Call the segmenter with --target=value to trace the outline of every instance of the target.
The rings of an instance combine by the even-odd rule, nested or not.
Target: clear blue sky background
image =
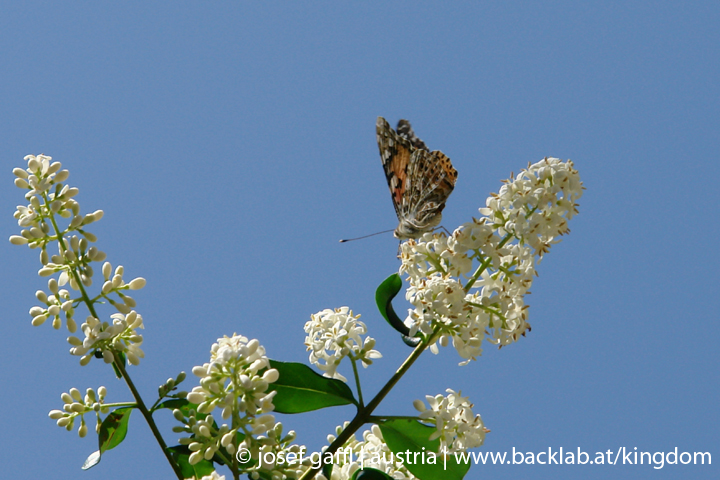
[[[509,174],[548,155],[575,161],[587,188],[570,235],[543,260],[529,302],[532,332],[517,344],[499,351],[488,345],[482,358],[463,369],[453,348],[422,358],[378,412],[412,414],[412,400],[453,388],[469,395],[491,431],[483,448],[488,451],[577,449],[592,452],[637,447],[639,451],[710,451],[713,466],[518,466],[474,467],[467,478],[637,479],[720,478],[720,419],[718,294],[720,69],[720,5],[716,2],[355,2],[142,2],[4,2],[0,19],[0,144],[4,184],[0,191],[5,239],[18,231],[12,212],[23,200],[10,172],[26,154],[46,153],[69,168],[83,211],[105,210],[105,218],[92,229],[112,263],[125,265],[127,277],[144,276],[149,286],[134,295],[145,321],[145,361],[130,372],[149,399],[165,379],[206,361],[214,339],[237,332],[260,340],[274,359],[306,362],[303,325],[315,311],[345,305],[362,314],[385,357],[363,373],[367,394],[376,390],[410,351],[379,317],[373,301],[376,285],[397,269],[396,242],[390,234],[343,245],[338,239],[395,227],[396,222],[375,142],[375,117],[408,118],[423,141],[449,155],[460,175],[442,222],[450,229],[470,219]],[[127,440],[87,473],[78,469],[97,444],[56,427],[46,412],[61,407],[60,394],[68,389],[107,386],[114,401],[130,400],[129,392],[100,361],[83,368],[67,352],[66,331],[31,327],[28,311],[46,280],[37,277],[37,252],[7,244],[1,249],[4,341],[0,373],[3,390],[3,474],[8,478],[168,478],[172,475],[140,416],[134,415]],[[284,418],[285,426],[299,431],[299,441],[315,449],[353,410],[346,408]],[[170,444],[176,440],[169,416],[160,420]]]

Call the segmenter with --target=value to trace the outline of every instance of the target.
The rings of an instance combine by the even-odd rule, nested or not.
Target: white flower
[[[91,388],[87,389],[84,398],[79,390],[75,388],[70,389],[70,391],[61,395],[64,404],[62,410],[53,410],[49,412],[48,416],[52,419],[56,420],[57,425],[64,428],[69,431],[73,430],[74,421],[79,416],[81,420],[81,425],[78,431],[79,437],[84,437],[87,432],[84,416],[88,412],[96,415],[96,431],[99,432],[102,422],[100,417],[100,413],[108,413],[109,408],[105,406],[104,401],[107,392],[105,387],[102,386],[98,388],[97,392]]]
[[[200,378],[200,386],[194,388],[187,397],[190,402],[199,404],[198,410],[203,413],[210,413],[215,407],[222,407],[222,418],[229,418],[233,412],[242,412],[248,415],[247,425],[263,428],[264,423],[259,416],[273,410],[271,399],[276,392],[265,393],[269,384],[277,380],[278,376],[277,370],[269,368],[269,360],[265,354],[265,350],[256,339],[250,340],[240,334],[232,337],[222,337],[211,347],[211,362],[193,368],[193,373]],[[260,374],[261,369],[265,372]]]
[[[469,273],[472,267],[472,261],[466,253],[468,249],[458,249],[453,245],[449,245],[448,237],[443,234],[426,233],[417,240],[411,239],[401,244],[400,249],[401,266],[400,273],[408,273],[411,282],[418,281],[424,277],[431,276],[435,274],[457,276]]]
[[[439,438],[441,443],[440,451],[449,453],[460,452],[482,445],[484,441],[486,431],[480,415],[473,415],[472,406],[467,397],[462,397],[460,392],[456,392],[451,389],[446,389],[448,395],[426,396],[430,409],[426,408],[425,404],[419,400],[414,401],[414,406],[420,413],[419,418],[436,426],[436,432],[430,436],[431,440]]]
[[[466,305],[464,300],[465,292],[461,284],[455,279],[451,277],[445,277],[435,274],[421,281],[416,285],[411,284],[406,293],[407,300],[415,306],[415,310],[410,312],[409,318],[412,337],[418,330],[429,335],[438,326],[451,328],[465,321]]]
[[[414,480],[417,478],[409,472],[402,462],[398,461],[398,457],[394,455],[385,443],[379,426],[374,424],[371,429],[363,432],[363,441],[355,445],[354,449],[358,455],[362,455],[365,467],[375,468],[384,472],[393,478],[399,480]]]
[[[187,401],[198,405],[197,412],[209,415],[215,408],[221,408],[222,419],[232,419],[231,425],[224,424],[216,429],[212,415],[197,419],[194,414],[186,419],[180,410],[173,411],[175,418],[186,423],[182,430],[194,436],[180,439],[180,443],[191,449],[190,463],[194,464],[203,459],[210,459],[221,447],[232,455],[245,447],[256,461],[262,449],[269,449],[275,452],[296,448],[290,445],[296,434],[292,432],[282,437],[282,425],[270,414],[274,409],[272,401],[277,391],[267,392],[270,384],[278,380],[279,372],[271,367],[263,346],[255,339],[251,340],[241,335],[220,338],[211,348],[210,362],[193,368],[193,373],[200,378],[200,384],[187,395]],[[256,464],[255,470],[267,472],[281,472],[284,476],[289,472],[296,472],[299,466],[282,464],[274,465]],[[244,436],[244,440],[238,445],[236,440],[238,432]]]
[[[34,227],[38,226],[39,215],[37,210],[31,205],[26,206],[17,206],[17,210],[13,216],[18,220],[18,225],[23,228]]]
[[[482,353],[481,343],[486,336],[492,343],[502,346],[513,342],[530,329],[524,297],[528,292],[536,273],[536,265],[551,246],[559,241],[558,237],[568,232],[567,222],[577,211],[576,201],[581,197],[583,188],[572,162],[563,162],[554,158],[546,158],[523,171],[489,198],[480,212],[486,216],[461,225],[448,237],[442,233],[428,233],[416,240],[409,240],[401,245],[401,273],[407,273],[409,285],[405,298],[415,307],[404,322],[411,328],[411,335],[420,332],[426,336],[433,335],[443,347],[451,342],[466,363]],[[433,343],[430,350],[437,354],[437,344]]]
[[[16,176],[15,185],[20,188],[26,190],[25,198],[31,203],[27,206],[18,206],[14,216],[18,221],[19,226],[23,227],[21,234],[30,248],[44,247],[47,243],[54,241],[68,233],[102,217],[102,211],[95,212],[84,217],[78,217],[79,207],[76,201],[72,197],[78,194],[78,189],[61,183],[69,177],[68,170],[60,170],[61,166],[59,162],[50,163],[51,157],[40,155],[29,155],[24,158],[27,162],[27,169],[16,168],[12,171]],[[60,231],[54,217],[58,216],[68,218],[75,215],[67,229]],[[89,241],[95,241],[96,237],[92,233],[82,230],[82,235]],[[22,244],[20,236],[12,236],[9,240],[14,244]],[[47,263],[41,260],[43,264]]]
[[[503,235],[506,231],[530,246],[540,255],[544,254],[553,243],[557,243],[556,237],[569,232],[567,223],[577,212],[577,201],[582,195],[583,186],[577,171],[571,161],[563,162],[556,158],[546,158],[524,169],[513,181],[503,186],[497,194],[487,200],[485,208],[479,210],[491,220]]]
[[[376,425],[372,425],[371,429],[363,432],[363,440],[359,442],[354,435],[339,449],[334,456],[331,480],[350,480],[361,467],[377,469],[387,474],[395,480],[417,480],[390,450],[384,441],[380,428]],[[347,421],[344,426],[338,426],[336,430],[337,436],[349,425]],[[323,474],[319,473],[315,478],[319,480],[329,480]],[[328,435],[328,442],[331,443],[335,440],[336,436]]]
[[[311,316],[311,320],[306,323],[304,329],[307,334],[305,344],[310,353],[309,357],[311,362],[324,372],[324,376],[346,381],[345,377],[336,371],[342,359],[349,356],[352,360],[362,362],[363,367],[369,366],[375,358],[381,358],[381,354],[373,348],[376,341],[371,337],[362,337],[367,331],[366,325],[358,320],[360,315],[354,316],[347,306],[334,310],[326,309]]]
[[[50,164],[51,157],[40,154],[39,156],[28,155],[24,158],[28,163],[27,171],[29,175],[25,178],[31,190],[28,195],[35,195],[44,193],[53,185],[52,181],[53,173],[60,169],[60,165],[58,161],[53,164]]]
[[[113,323],[102,322],[91,316],[87,317],[86,322],[81,325],[81,331],[86,335],[83,340],[73,336],[67,338],[72,347],[70,353],[78,356],[82,356],[81,365],[86,365],[92,358],[95,351],[102,353],[106,363],[112,362],[115,353],[124,353],[127,357],[128,362],[133,365],[138,365],[141,358],[144,358],[144,353],[140,347],[144,338],[134,330],[144,328],[142,316],[131,310],[127,316],[120,313],[111,315]]]

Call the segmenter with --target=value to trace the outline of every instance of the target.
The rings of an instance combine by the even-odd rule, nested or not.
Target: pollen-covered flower
[[[32,204],[27,206],[17,206],[17,210],[14,217],[18,220],[18,225],[23,228],[32,227],[38,227],[37,222],[39,218],[38,212]]]
[[[360,315],[354,316],[347,306],[334,310],[326,309],[311,316],[311,320],[306,323],[304,329],[307,334],[305,344],[310,353],[310,362],[316,365],[324,372],[324,376],[346,381],[345,377],[336,370],[343,358],[348,357],[355,361],[360,361],[364,367],[370,366],[373,359],[381,358],[381,354],[373,348],[376,341],[371,337],[362,338],[367,332],[366,326],[363,322],[359,321]]]
[[[426,278],[421,279],[415,284],[411,284],[406,293],[407,300],[415,306],[415,310],[410,312],[409,318],[411,330],[409,334],[413,335],[419,330],[428,335],[433,333],[433,329],[441,325],[451,328],[464,322],[468,308],[464,300],[466,294],[460,282],[454,278],[434,274]]]
[[[467,249],[458,249],[451,245],[447,236],[443,235],[434,235],[430,233],[426,233],[417,241],[412,240],[402,243],[400,257],[402,261],[399,273],[407,273],[412,281],[417,281],[423,278],[438,274],[444,276],[458,276],[469,273],[472,268],[472,261],[466,253]]]
[[[482,445],[485,437],[486,431],[480,415],[475,415],[472,410],[473,405],[469,401],[467,397],[462,397],[460,392],[456,392],[451,389],[446,389],[447,395],[425,396],[430,408],[428,409],[422,401],[416,400],[413,404],[420,413],[419,418],[436,426],[436,431],[431,435],[430,440],[439,438],[441,443],[440,451],[449,453],[460,452]]]
[[[577,171],[571,161],[564,162],[556,158],[546,158],[541,161],[531,165],[502,187],[498,193],[489,198],[485,208],[480,209],[481,213],[487,216],[502,235],[508,233],[528,244],[541,256],[547,251],[553,243],[557,243],[557,237],[569,232],[567,223],[577,212],[577,201],[582,195],[583,186]]]
[[[480,355],[483,338],[502,346],[513,342],[530,330],[524,296],[529,291],[541,257],[560,236],[568,232],[567,221],[577,213],[577,201],[582,195],[582,184],[572,162],[563,162],[555,158],[546,158],[524,170],[501,188],[500,193],[492,195],[480,211],[485,216],[463,224],[448,237],[443,233],[426,233],[417,240],[411,239],[402,243],[400,255],[401,262],[400,273],[407,273],[409,285],[405,298],[414,306],[405,322],[411,329],[411,333],[421,332],[427,336],[432,335],[442,346],[452,343],[466,363]],[[437,343],[432,343],[431,350],[437,353]]]

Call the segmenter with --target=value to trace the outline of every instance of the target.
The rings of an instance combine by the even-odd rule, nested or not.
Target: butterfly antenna
[[[394,231],[391,229],[387,230],[359,237],[348,239],[342,239],[338,241],[341,243],[357,240],[366,238],[377,235],[386,233]]]

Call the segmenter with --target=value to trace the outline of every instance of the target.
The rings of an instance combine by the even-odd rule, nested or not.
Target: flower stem
[[[357,392],[358,396],[358,400],[361,408],[364,406],[364,402],[363,398],[361,385],[359,377],[359,374],[355,358],[350,356],[354,377],[355,379]]]
[[[121,373],[136,402],[137,407],[145,419],[173,470],[179,480],[184,480],[184,475],[177,464],[172,457],[164,440],[142,398],[128,374],[126,370],[122,359],[115,355],[113,363]]]
[[[353,419],[348,425],[329,446],[324,452],[333,454],[351,438],[355,433],[358,430],[372,418],[372,413],[407,371],[425,350],[429,342],[423,342],[418,345],[388,381],[369,403],[365,406],[361,406]],[[322,465],[308,470],[298,480],[310,480],[322,469]],[[321,458],[325,457],[325,453]]]
[[[136,406],[145,419],[168,461],[171,467],[179,480],[183,480],[184,476],[179,466],[172,457],[164,440],[142,398],[126,370],[123,359],[114,354],[113,357],[113,364],[121,374],[132,394],[135,400]],[[90,300],[77,269],[69,265],[68,271],[72,276],[81,294],[83,302],[92,316],[97,319],[98,316],[94,308],[94,302]],[[67,251],[67,245],[52,213],[49,217],[55,231],[56,237],[62,252]],[[50,212],[49,199],[44,195],[45,204]]]
[[[464,288],[465,292],[467,293],[481,275],[483,271],[485,271],[492,261],[490,257],[486,257],[481,263],[476,270]],[[498,244],[497,249],[501,248],[514,236],[508,233]]]

